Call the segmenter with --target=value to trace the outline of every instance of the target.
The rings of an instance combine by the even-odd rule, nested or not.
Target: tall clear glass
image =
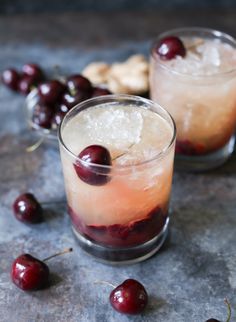
[[[175,125],[170,115],[158,104],[140,97],[125,95],[109,95],[88,100],[81,103],[68,112],[60,126],[59,133],[60,150],[66,190],[69,214],[71,219],[73,230],[82,249],[101,260],[113,263],[130,263],[143,260],[154,254],[162,245],[167,234],[169,220],[168,207],[172,182],[173,163],[175,142]],[[142,149],[153,141],[153,147],[158,140],[162,143],[162,150],[141,161],[134,156],[131,163],[122,164],[116,161],[124,155],[115,156],[116,150],[113,146],[115,131],[111,124],[110,132],[106,137],[112,152],[112,164],[105,166],[83,161],[71,147],[69,137],[76,140],[76,143],[80,144],[80,140],[88,138],[80,127],[74,127],[74,118],[85,120],[81,124],[94,118],[94,127],[92,122],[89,131],[106,131],[109,122],[108,118],[101,118],[112,108],[118,116],[123,116],[124,112],[119,113],[119,110],[129,113],[130,108],[135,113],[130,116],[137,118],[143,124],[142,133],[143,138]],[[78,164],[86,169],[95,176],[99,177],[100,184],[87,183],[78,176],[75,168]],[[127,133],[127,141],[129,137],[129,132],[135,131],[136,126],[131,119],[124,119],[122,123],[127,122],[130,126],[121,125]],[[150,137],[152,130],[156,131],[159,125],[163,127],[160,137]],[[130,149],[135,149],[134,143]],[[98,114],[102,111],[102,116]]]
[[[195,72],[191,65],[190,71],[180,72],[174,68],[175,66],[166,61],[162,60],[158,55],[155,49],[160,40],[168,36],[176,36],[185,42],[193,40],[197,43],[215,41],[216,44],[222,44],[231,47],[233,55],[236,55],[236,42],[232,37],[222,32],[209,29],[197,28],[184,28],[169,31],[160,35],[153,45],[151,53],[150,70],[150,78],[151,98],[169,111],[176,123],[177,130],[176,153],[176,159],[177,167],[187,170],[199,171],[206,170],[216,167],[224,163],[233,152],[235,138],[234,134],[236,123],[236,65],[234,64],[224,72],[217,72],[217,64],[222,64],[218,60],[217,51],[212,48],[208,53],[196,51],[196,62],[198,59],[198,55],[208,55],[210,59],[215,60],[216,72],[212,73],[207,72],[200,74]],[[186,48],[187,52],[194,49],[192,46]]]

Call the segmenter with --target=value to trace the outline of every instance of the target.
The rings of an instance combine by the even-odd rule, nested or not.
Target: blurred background
[[[70,0],[72,1],[61,0],[0,0],[0,12],[7,14],[33,12],[58,12],[83,10],[90,11],[128,10],[155,9],[164,9],[162,8],[175,9],[200,8],[212,8],[210,9],[229,8],[236,7],[236,0],[202,0],[198,1],[192,0],[169,0],[165,1],[161,0],[117,0],[113,1],[109,0]]]
[[[122,60],[135,53],[142,53],[148,56],[151,42],[162,32],[174,28],[186,26],[201,26],[220,30],[236,36],[236,0],[114,0],[49,0],[0,0],[0,43],[1,47],[0,58],[0,69],[12,64],[19,66],[26,61],[33,61],[40,62],[49,70],[52,65],[60,64],[65,70],[80,70],[91,61],[103,60],[109,62]]]

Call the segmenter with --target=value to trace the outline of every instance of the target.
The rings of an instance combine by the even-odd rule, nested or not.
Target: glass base
[[[218,150],[215,152],[204,155],[196,156],[190,156],[178,154],[175,155],[175,169],[180,170],[192,172],[200,172],[210,170],[216,168],[220,166],[226,162],[233,152],[235,143],[235,136],[232,136],[228,143],[222,148]]]
[[[169,216],[166,221],[165,225],[162,230],[159,234],[149,241],[143,244],[131,247],[124,248],[116,247],[107,247],[103,245],[97,243],[82,235],[72,226],[72,229],[74,233],[81,248],[90,255],[91,255],[100,261],[108,264],[115,265],[133,264],[147,259],[152,256],[160,249],[164,242],[168,234]]]

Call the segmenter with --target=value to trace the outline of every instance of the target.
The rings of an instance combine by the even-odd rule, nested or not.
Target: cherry
[[[102,185],[108,182],[109,178],[107,174],[109,173],[110,169],[105,167],[96,167],[96,165],[111,166],[111,157],[109,151],[105,147],[98,145],[91,145],[82,150],[78,156],[79,160],[77,160],[74,166],[76,172],[80,179],[85,182],[91,185]],[[90,163],[96,164],[91,166]]]
[[[43,262],[34,257],[29,254],[23,254],[16,258],[12,265],[11,275],[13,283],[18,287],[25,291],[41,289],[49,285],[49,276],[50,274],[48,266]]]
[[[56,256],[64,254],[72,251],[72,247],[57,254],[51,256],[47,258],[42,261],[36,258],[29,254],[23,254],[15,259],[12,265],[11,274],[11,278],[14,284],[21,289],[27,291],[37,290],[42,289],[49,286],[49,282],[50,272],[48,266],[44,262]]]
[[[13,204],[13,210],[16,218],[20,221],[28,223],[37,223],[41,221],[42,221],[42,215],[43,211],[41,206],[33,194],[29,193],[24,193],[17,197]]]
[[[54,129],[56,129],[61,123],[66,113],[66,112],[61,111],[57,111],[54,115],[52,119],[52,123],[51,127]]]
[[[105,88],[95,87],[93,89],[92,97],[96,97],[101,96],[108,95],[112,94],[109,90]]]
[[[67,78],[67,86],[71,94],[74,95],[79,92],[86,93],[89,95],[91,95],[92,91],[92,85],[90,81],[88,79],[83,76],[79,74],[74,74],[76,75],[72,75]]]
[[[66,104],[62,103],[61,103],[59,104],[58,104],[56,109],[57,111],[68,112],[69,110],[68,106]]]
[[[132,279],[127,279],[113,290],[110,295],[110,302],[113,308],[119,312],[121,313],[130,314],[138,314],[142,312],[145,308],[147,304],[148,300],[148,295],[144,287],[141,283],[136,280]]]
[[[32,120],[34,123],[40,127],[44,128],[49,129],[51,128],[51,124],[54,113],[54,110],[52,106],[44,104],[41,103],[41,104],[36,105],[34,110]]]
[[[22,66],[23,75],[24,75],[32,77],[35,81],[39,82],[43,80],[44,78],[44,74],[42,70],[39,66],[39,65],[31,63],[28,63]]]
[[[18,89],[18,84],[20,77],[18,73],[15,69],[11,68],[4,70],[2,74],[2,81],[6,86],[15,91],[19,90]]]
[[[44,83],[40,84],[38,87],[38,93],[41,100],[46,104],[55,104],[61,97],[66,88],[64,84],[57,80],[51,80],[51,81]]]
[[[178,37],[173,36],[169,36],[160,40],[160,41],[156,47],[155,49],[160,58],[164,60],[170,60],[178,56],[184,57],[186,54],[186,50],[183,43]]]
[[[212,318],[210,319],[209,319],[205,322],[221,322],[219,320]]]
[[[25,75],[27,76],[25,76],[21,77],[18,84],[18,88],[19,92],[20,92],[24,95],[26,95],[34,88],[37,83],[34,78],[34,77]]]
[[[70,109],[74,107],[74,106],[87,99],[91,97],[90,96],[87,92],[79,91],[81,92],[76,92],[75,95],[71,95],[70,93],[66,92],[63,94],[62,99],[62,103],[68,107],[68,109]]]

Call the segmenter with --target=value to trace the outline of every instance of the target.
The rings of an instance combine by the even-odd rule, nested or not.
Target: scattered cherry
[[[164,60],[170,60],[178,56],[184,57],[186,54],[186,50],[182,41],[177,37],[173,36],[162,38],[156,47],[155,49],[160,58]]]
[[[11,278],[14,284],[21,289],[25,291],[29,291],[42,289],[49,286],[49,282],[50,272],[48,266],[44,262],[56,256],[64,254],[72,251],[72,247],[57,254],[51,256],[47,258],[42,261],[36,258],[29,254],[23,254],[15,259],[12,265],[11,274]]]
[[[74,74],[76,75],[72,75],[67,78],[67,86],[71,94],[74,95],[79,92],[86,93],[88,94],[86,95],[91,95],[92,91],[92,85],[90,81],[86,78],[83,76],[79,74]]]
[[[23,75],[29,76],[37,82],[39,82],[43,80],[44,78],[44,74],[42,70],[39,66],[39,65],[31,63],[27,63],[22,67]]]
[[[54,110],[52,106],[44,104],[39,104],[35,106],[32,119],[33,122],[40,127],[47,129],[49,129],[51,128],[51,124],[54,113]]]
[[[15,91],[19,90],[18,89],[18,84],[20,77],[18,73],[15,69],[11,68],[4,70],[2,74],[2,81],[6,86]]]
[[[109,151],[105,147],[98,145],[91,145],[82,150],[78,156],[79,160],[74,164],[75,171],[81,180],[91,185],[102,185],[108,182],[109,178],[108,174],[110,170],[108,167],[96,167],[96,165],[109,166],[111,165],[111,157]],[[91,162],[94,165],[90,165]]]
[[[13,210],[16,218],[20,221],[28,223],[37,223],[41,221],[42,221],[42,215],[43,211],[41,206],[33,194],[29,193],[24,193],[17,197],[13,204]]]
[[[60,99],[62,95],[65,90],[65,85],[60,82],[61,81],[56,80],[52,80],[45,83],[40,84],[38,87],[38,91],[40,99],[46,104],[55,104]]]
[[[132,279],[127,279],[113,290],[110,295],[110,302],[113,308],[119,312],[121,313],[130,314],[138,314],[142,312],[145,308],[147,304],[148,300],[148,295],[144,287],[141,283],[136,280]]]
[[[108,95],[112,94],[108,89],[99,87],[97,87],[93,88],[93,90],[92,97],[96,97],[101,96]]]
[[[37,83],[34,78],[34,77],[25,75],[27,76],[25,76],[21,77],[18,83],[18,91],[22,93],[23,95],[27,95],[35,86]]]
[[[13,283],[18,287],[25,291],[41,289],[47,287],[49,284],[49,276],[50,274],[48,266],[43,262],[34,257],[29,254],[22,254],[13,262],[12,266],[11,275]]]

